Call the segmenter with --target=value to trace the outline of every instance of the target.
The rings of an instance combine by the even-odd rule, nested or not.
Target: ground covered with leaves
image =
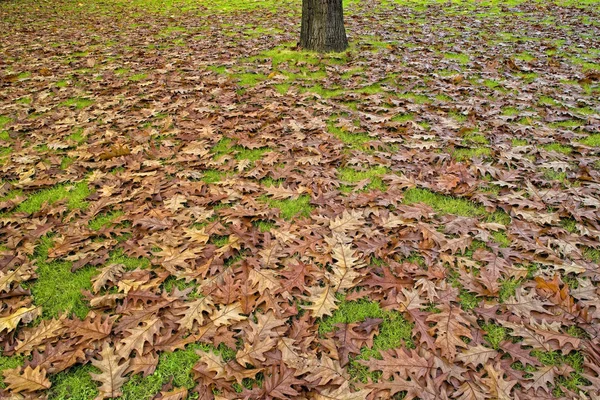
[[[15,399],[389,399],[506,399],[595,398],[600,396],[600,182],[600,7],[597,1],[348,1],[345,18],[352,47],[342,54],[320,55],[295,50],[300,18],[300,1],[25,0],[0,1],[0,397]]]

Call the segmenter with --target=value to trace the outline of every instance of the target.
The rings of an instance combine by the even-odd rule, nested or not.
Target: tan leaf
[[[177,322],[186,329],[190,331],[193,327],[195,321],[200,325],[203,325],[205,317],[204,313],[209,313],[214,309],[214,304],[211,298],[209,296],[205,297],[199,298],[191,302],[184,304],[188,307],[182,314],[178,314],[182,317]]]
[[[99,369],[101,373],[90,373],[92,379],[102,384],[99,388],[99,394],[97,399],[114,398],[122,395],[121,388],[128,378],[123,377],[129,365],[129,359],[120,364],[122,357],[118,355],[110,344],[105,343],[99,355],[101,359],[91,359],[92,365]]]
[[[125,265],[121,264],[110,264],[100,270],[101,272],[92,279],[92,289],[94,293],[98,293],[109,281],[116,283],[118,278],[125,272]]]
[[[315,395],[314,400],[365,400],[372,390],[370,389],[364,389],[354,392],[350,389],[349,382],[345,381],[341,386],[336,389],[327,389],[323,390]]]
[[[17,328],[17,326],[20,322],[27,323],[32,321],[41,314],[41,307],[32,306],[30,307],[22,307],[13,313],[5,317],[0,317],[0,333],[5,330],[9,332]]]
[[[26,392],[30,392],[49,389],[51,387],[51,383],[46,376],[46,371],[39,366],[34,369],[30,366],[24,367],[26,368],[20,367],[13,369],[8,369],[3,371],[4,381],[10,391],[14,393]]]
[[[499,354],[495,349],[488,348],[480,344],[473,347],[469,347],[467,350],[460,353],[456,356],[455,360],[461,362],[465,364],[469,364],[476,367],[480,364],[482,365],[486,365],[490,359],[494,358]]]
[[[506,381],[503,377],[502,367],[498,364],[496,366],[489,364],[484,367],[488,376],[481,381],[489,388],[489,393],[493,399],[500,400],[509,400],[513,399],[511,392],[513,387],[518,381]]]
[[[335,291],[346,290],[353,287],[353,283],[360,275],[355,269],[361,268],[365,265],[360,262],[358,258],[354,256],[354,252],[351,246],[347,244],[337,244],[333,249],[332,257],[335,261],[332,265],[333,274],[330,280],[332,285],[335,289]]]
[[[435,323],[435,326],[429,330],[430,334],[436,334],[437,336],[435,343],[440,348],[442,356],[446,357],[449,361],[453,361],[457,353],[457,348],[467,348],[467,344],[462,340],[461,336],[473,339],[469,328],[470,322],[464,318],[464,312],[458,307],[450,305],[444,305],[440,313],[429,315],[426,321]]]
[[[323,287],[317,286],[309,288],[310,296],[305,297],[306,300],[312,303],[311,305],[304,305],[303,308],[308,309],[315,318],[320,318],[326,315],[331,315],[337,308],[334,289],[329,284]]]
[[[154,318],[143,322],[141,326],[126,330],[130,335],[121,340],[120,344],[117,348],[117,352],[121,357],[126,358],[130,357],[131,352],[136,351],[138,355],[144,355],[143,349],[146,342],[153,343],[154,341],[154,335],[157,334],[163,325],[162,321],[158,318]]]
[[[28,355],[36,348],[49,339],[58,337],[65,328],[62,319],[53,319],[51,320],[42,320],[39,326],[32,328],[27,328],[21,331],[20,334],[23,338],[22,340],[18,340],[14,349],[14,353]]]
[[[11,271],[4,272],[0,271],[0,292],[8,291],[12,283],[17,283],[24,282],[28,280],[33,278],[35,275],[36,266],[33,264],[28,262],[24,262]]]
[[[210,316],[212,323],[217,327],[227,325],[231,325],[235,322],[242,321],[248,318],[242,314],[242,306],[238,301],[233,303],[222,306],[220,310],[214,309],[212,314]]]

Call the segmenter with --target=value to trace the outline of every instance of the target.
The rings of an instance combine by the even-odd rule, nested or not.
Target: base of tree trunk
[[[348,46],[348,42],[344,26],[342,0],[303,0],[302,20],[301,29],[300,46],[305,49],[320,52],[340,52],[345,50]]]

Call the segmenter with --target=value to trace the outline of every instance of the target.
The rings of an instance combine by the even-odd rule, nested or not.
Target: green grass
[[[546,96],[541,96],[538,102],[539,105],[546,106],[558,106],[561,104],[557,102],[557,101],[550,97]]]
[[[444,53],[444,58],[451,60],[457,61],[461,64],[468,64],[470,60],[470,58],[467,54],[457,53]]]
[[[389,173],[389,169],[380,165],[379,167],[373,167],[362,171],[347,167],[338,169],[338,179],[343,182],[351,183],[355,183],[369,179],[370,183],[363,189],[368,190],[385,190],[386,186],[380,177]]]
[[[98,369],[88,364],[89,365],[78,365],[50,377],[52,385],[49,391],[49,398],[56,400],[90,400],[96,398],[98,391],[97,385],[91,378],[90,373],[100,373]]]
[[[408,204],[423,203],[428,205],[441,214],[450,214],[471,217],[483,217],[490,222],[497,222],[506,225],[510,223],[511,219],[507,214],[501,211],[490,213],[482,206],[465,199],[457,198],[432,192],[426,189],[414,188],[405,191],[403,203]]]
[[[224,172],[217,170],[205,170],[203,173],[203,177],[200,179],[206,183],[215,183],[220,181],[228,174]]]
[[[511,142],[512,146],[525,146],[528,144],[527,140],[523,139],[512,139]]]
[[[463,161],[470,160],[475,157],[485,158],[491,156],[491,149],[487,147],[475,147],[473,148],[460,148],[455,150],[452,154],[453,158],[458,161]]]
[[[232,139],[226,138],[222,138],[220,141],[211,148],[210,152],[214,154],[216,159],[217,158],[225,154],[230,154],[234,149],[233,150],[234,145],[234,141]]]
[[[493,349],[498,350],[500,345],[507,337],[507,331],[504,327],[490,323],[482,325],[482,329],[487,333],[484,335],[484,339],[488,342]]]
[[[0,129],[4,128],[7,124],[11,122],[12,120],[11,118],[6,116],[0,115]]]
[[[254,149],[249,149],[239,146],[235,146],[234,149],[236,152],[235,156],[237,160],[243,160],[256,161],[261,159],[264,153],[271,151],[271,149],[267,147],[260,148]]]
[[[270,207],[279,209],[281,217],[286,220],[290,220],[295,217],[301,216],[302,217],[308,217],[313,209],[313,208],[310,204],[310,197],[306,195],[302,195],[295,199],[281,200],[277,200],[264,197],[261,197],[261,200],[267,203]]]
[[[84,132],[83,128],[76,128],[73,133],[69,136],[68,137],[69,140],[72,140],[79,144],[83,143],[86,139],[86,136],[82,133]]]
[[[86,208],[88,203],[84,200],[92,193],[86,182],[80,182],[75,184],[66,184],[58,185],[48,189],[42,190],[30,195],[27,199],[16,208],[16,212],[22,212],[30,214],[34,213],[40,210],[43,204],[47,203],[51,205],[61,200],[66,200],[66,203],[69,209],[82,209]]]
[[[130,81],[137,82],[144,80],[149,76],[145,73],[138,73],[133,75],[128,78]]]
[[[379,318],[383,319],[379,327],[379,334],[374,337],[372,348],[362,347],[359,355],[352,357],[348,369],[350,376],[365,383],[368,379],[376,381],[380,374],[376,372],[372,372],[366,367],[358,363],[359,360],[367,360],[371,358],[380,358],[382,351],[402,346],[412,348],[414,344],[412,337],[412,331],[413,325],[402,316],[399,312],[382,310],[378,302],[365,300],[349,301],[343,300],[339,303],[339,307],[332,316],[324,318],[319,324],[319,333],[323,335],[336,329],[335,324],[342,323],[356,323],[361,322],[368,318]]]
[[[161,390],[161,386],[171,381],[174,387],[185,387],[191,390],[195,385],[191,371],[200,357],[195,350],[209,351],[213,348],[207,345],[199,344],[190,344],[185,349],[167,353],[161,353],[157,367],[154,373],[144,378],[139,374],[132,376],[128,382],[122,388],[123,393],[122,400],[141,400],[153,398]]]
[[[111,225],[112,221],[120,216],[124,215],[124,212],[120,211],[108,212],[110,213],[101,214],[89,222],[89,226],[91,230],[97,231],[103,228]]]
[[[142,258],[135,258],[125,255],[121,249],[118,249],[110,254],[110,257],[106,264],[123,264],[127,271],[138,269],[147,269],[151,267],[150,259]]]
[[[357,133],[349,132],[344,129],[336,127],[331,121],[327,126],[328,132],[332,134],[341,141],[346,144],[353,148],[363,148],[365,144],[375,139],[371,137],[366,133],[362,132]]]
[[[82,109],[87,107],[93,104],[94,102],[93,100],[85,98],[71,98],[61,103],[63,106],[74,107],[77,109]]]
[[[552,151],[564,154],[569,154],[573,151],[572,147],[560,144],[561,143],[554,143],[550,144],[544,145],[541,147],[548,151]]]
[[[78,318],[83,318],[87,315],[89,308],[83,298],[81,290],[91,289],[91,278],[97,274],[97,269],[90,266],[80,269],[75,272],[71,272],[72,263],[68,262],[55,261],[49,263],[38,260],[37,280],[33,281],[31,287],[34,303],[42,306],[42,314],[44,318],[49,318],[56,317],[65,312],[73,312]]]
[[[579,127],[584,124],[580,121],[576,120],[567,120],[563,121],[554,123],[551,123],[550,126],[556,128],[561,128],[574,129],[579,128]]]
[[[600,147],[600,134],[591,134],[584,139],[580,140],[581,143],[587,146],[594,147]]]

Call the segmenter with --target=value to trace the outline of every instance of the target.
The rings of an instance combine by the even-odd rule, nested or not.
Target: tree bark
[[[303,0],[300,46],[305,49],[321,52],[340,52],[345,50],[348,46],[348,42],[344,26],[342,0]]]

